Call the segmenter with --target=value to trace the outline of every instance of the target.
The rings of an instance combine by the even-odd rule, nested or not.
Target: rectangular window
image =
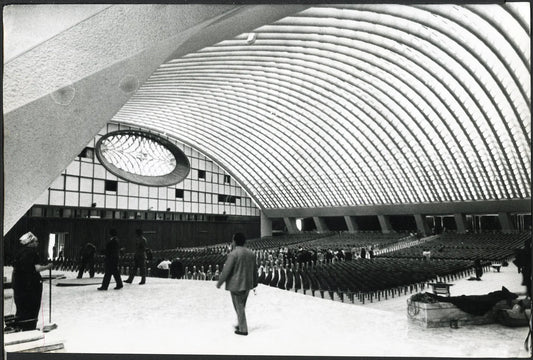
[[[77,177],[67,176],[65,177],[66,181],[65,186],[66,190],[77,191],[79,190],[79,178]]]
[[[175,189],[175,198],[183,198],[184,196],[184,190],[182,189]]]
[[[198,178],[200,179],[204,179],[205,181],[206,177],[206,171],[204,170],[198,170]]]
[[[95,159],[94,158],[94,148],[89,147],[85,147],[80,153],[78,156],[81,158]]]
[[[93,170],[93,163],[81,163],[81,173],[80,171],[81,176],[89,178],[93,178],[94,175]]]
[[[65,194],[66,196],[65,201],[65,205],[68,206],[78,206],[79,200],[78,202],[79,193],[77,192],[66,192]]]
[[[83,192],[92,192],[92,180],[90,179],[84,178],[80,178],[80,191]]]
[[[230,181],[230,175],[224,175],[224,183],[228,183],[229,185]]]
[[[225,195],[219,194],[218,197],[218,202],[236,203],[236,200],[241,198],[239,197],[238,197],[230,195]]]
[[[34,216],[39,217],[43,216],[43,208],[39,207],[32,207],[31,212],[31,216]]]
[[[105,180],[105,191],[111,191],[116,192],[118,187],[118,182],[113,180]]]
[[[94,178],[103,179],[107,178],[106,177],[106,172],[105,168],[101,165],[97,163],[95,163],[94,166]]]

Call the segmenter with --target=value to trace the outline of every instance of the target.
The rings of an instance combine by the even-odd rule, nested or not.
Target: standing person
[[[532,255],[532,247],[531,238],[527,237],[525,241],[525,246],[522,252],[522,258],[525,260],[521,269],[523,278],[522,285],[526,285],[527,295],[530,299],[532,295],[531,290],[532,279],[531,276],[531,269],[532,265],[531,261]]]
[[[172,261],[170,265],[170,274],[172,279],[181,279],[185,273],[183,265],[179,257],[178,257],[173,260]]]
[[[145,284],[146,278],[146,257],[147,241],[143,234],[142,229],[136,229],[136,241],[134,259],[134,264],[131,269],[128,279],[123,282],[131,284],[138,269],[140,269],[141,280],[139,283],[140,285]]]
[[[158,277],[164,278],[168,278],[169,276],[169,271],[171,263],[171,261],[167,259],[163,259],[157,266],[158,272]]]
[[[98,290],[107,290],[110,282],[111,276],[115,278],[116,285],[114,289],[117,290],[121,289],[123,285],[118,266],[119,260],[119,243],[117,235],[117,231],[115,229],[111,229],[109,233],[111,237],[106,245],[105,252],[104,268],[105,272],[101,287],[98,288]]]
[[[233,250],[229,253],[216,285],[219,289],[224,282],[226,283],[225,289],[230,291],[232,300],[238,319],[238,326],[235,327],[235,334],[242,335],[248,335],[248,331],[245,312],[246,301],[250,290],[256,287],[258,277],[256,265],[256,258],[254,253],[250,250],[244,247],[245,237],[242,233],[236,233],[233,237]]]
[[[371,248],[370,246],[369,254],[369,258],[372,259],[376,256],[374,254],[374,250],[373,245]]]
[[[83,277],[83,273],[86,268],[89,272],[90,279],[94,277],[95,269],[95,258],[96,248],[91,242],[86,243],[81,252],[81,257],[80,262],[81,262],[77,278],[79,279]]]
[[[17,253],[15,257],[13,269],[12,280],[14,296],[14,300],[16,305],[16,312],[15,317],[16,321],[15,325],[23,330],[34,330],[36,328],[42,295],[42,279],[40,275],[41,271],[52,269],[52,263],[43,266],[38,264],[40,260],[36,249],[38,245],[38,239],[33,233],[28,232],[19,239],[22,247]]]
[[[480,260],[478,259],[477,258],[474,262],[474,267],[476,278],[476,280],[481,280],[481,278],[483,274],[483,268]]]

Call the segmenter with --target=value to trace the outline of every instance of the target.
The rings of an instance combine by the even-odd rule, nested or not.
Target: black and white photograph
[[[119,358],[196,357],[433,358],[529,358],[533,355],[531,308],[531,7],[529,2],[312,2],[262,3],[221,1],[168,3],[4,3],[2,9],[3,36],[2,211],[2,271],[3,357],[9,360],[113,355]]]

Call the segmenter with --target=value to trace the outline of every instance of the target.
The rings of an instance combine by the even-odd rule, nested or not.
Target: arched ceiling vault
[[[196,148],[225,167],[265,211],[276,209],[345,207],[531,199],[531,147],[530,28],[529,5],[524,3],[488,5],[399,5],[359,4],[312,7],[255,29],[252,37],[245,33],[183,56],[172,58],[160,66],[112,120],[161,131]]]

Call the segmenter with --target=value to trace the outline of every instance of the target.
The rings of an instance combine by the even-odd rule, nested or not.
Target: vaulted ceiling
[[[155,5],[142,7],[122,5],[109,6],[97,14],[10,61],[5,68],[4,103],[6,141],[6,189],[21,191],[20,184],[37,188],[28,195],[6,196],[6,214],[13,209],[7,228],[20,216],[106,122],[112,121],[150,129],[186,143],[217,162],[241,184],[264,211],[276,209],[316,209],[403,204],[436,204],[531,199],[531,115],[530,12],[529,3],[509,3],[486,5],[396,5],[364,4],[313,6],[264,5],[260,6]],[[67,140],[62,153],[49,144],[43,156],[41,148],[50,142],[53,133]],[[30,132],[31,150],[23,150],[24,131]],[[46,176],[31,167],[49,163]],[[47,127],[46,137],[35,122]],[[83,135],[71,134],[74,128]],[[26,168],[21,160],[30,161]]]
[[[228,169],[264,208],[301,208],[530,198],[531,148],[530,27],[529,12],[523,5],[509,3],[502,5],[341,5],[312,7],[256,29],[183,56],[171,58],[159,67],[116,115],[112,120],[160,130],[198,148]]]

